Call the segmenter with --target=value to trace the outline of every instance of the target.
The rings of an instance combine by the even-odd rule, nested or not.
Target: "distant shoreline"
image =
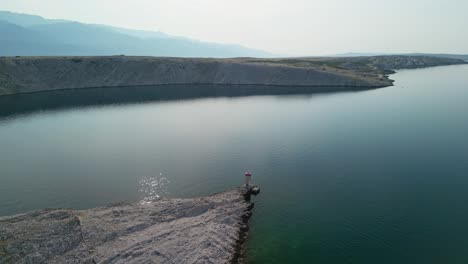
[[[288,85],[266,84],[229,84],[207,83],[180,83],[172,84],[168,83],[166,84],[162,84],[134,85],[128,86],[124,85],[118,86],[101,86],[93,87],[71,88],[65,88],[49,90],[31,91],[16,93],[12,93],[0,94],[0,98],[5,97],[17,95],[25,95],[45,93],[54,92],[60,92],[69,91],[71,92],[81,90],[109,89],[113,88],[134,89],[152,87],[158,87],[189,86],[200,87],[204,86],[223,87],[260,87],[283,88],[321,88],[319,87],[327,88],[326,91],[334,92],[335,91],[347,91],[368,90],[388,87],[393,85],[383,86],[367,86],[339,85]],[[324,93],[317,89],[315,90],[319,93]],[[273,92],[271,95],[275,95]]]
[[[81,107],[103,106],[108,105],[171,101],[189,100],[207,98],[232,98],[252,96],[306,95],[320,94],[340,92],[354,92],[378,88],[348,87],[320,87],[298,86],[276,86],[254,85],[189,85],[180,84],[176,85],[137,86],[127,87],[109,87],[69,89],[63,89],[12,94],[0,96],[0,119],[12,116],[32,113],[40,111],[50,111]]]
[[[246,58],[217,59],[203,58],[139,57],[115,56],[93,57],[0,57],[0,96],[7,95],[57,90],[114,87],[132,87],[180,85],[210,85],[265,86],[328,87],[357,88],[370,89],[391,86],[393,82],[387,76],[396,69],[407,69],[459,64],[467,63],[462,60],[421,56],[385,56],[341,58],[292,58],[270,59]]]

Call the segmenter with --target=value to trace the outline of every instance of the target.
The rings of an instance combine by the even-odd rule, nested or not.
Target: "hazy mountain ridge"
[[[97,24],[87,24],[74,21],[59,19],[46,19],[36,15],[22,14],[5,11],[0,11],[0,56],[94,56],[117,55],[122,54],[136,56],[200,57],[275,57],[270,53],[233,44],[224,44],[204,42],[180,36],[175,36],[158,31],[139,30],[123,28]],[[420,56],[428,56],[461,59],[468,61],[468,54],[397,53],[358,53],[351,52],[333,55],[333,57],[361,57],[385,55]]]
[[[335,57],[362,57],[383,56],[426,56],[435,57],[446,58],[461,59],[467,61],[468,61],[468,54],[459,54],[437,53],[375,53],[357,52],[359,53],[353,52],[349,52],[347,53],[343,53],[332,55]]]
[[[4,11],[0,11],[0,52],[0,56],[57,56],[61,55],[78,56],[116,55],[121,54],[130,55],[163,56],[206,57],[226,57],[249,56],[270,57],[269,53],[236,45],[203,42],[182,37],[172,36],[162,32],[126,29],[104,25],[88,24],[73,21],[45,19],[39,16],[20,14]]]

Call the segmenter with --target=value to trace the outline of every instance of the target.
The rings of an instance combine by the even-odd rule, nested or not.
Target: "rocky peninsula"
[[[464,60],[449,58],[422,56],[396,56],[352,57],[347,58],[333,57],[280,58],[276,59],[242,58],[221,59],[207,58],[134,57],[122,56],[92,57],[0,57],[0,95],[69,89],[104,87],[123,87],[190,84],[249,85],[321,87],[319,92],[323,92],[323,87],[343,87],[367,89],[390,86],[393,82],[387,76],[395,70],[458,64],[466,64]]]
[[[48,209],[7,217],[0,217],[0,263],[237,263],[247,228],[247,224],[253,204],[246,199],[246,188],[239,188],[202,198],[160,200],[148,203],[128,204],[121,203],[105,207],[86,210],[58,209]]]

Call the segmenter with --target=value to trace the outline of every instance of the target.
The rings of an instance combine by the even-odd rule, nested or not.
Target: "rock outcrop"
[[[148,203],[132,204],[118,204],[106,207],[80,211],[68,209],[49,209],[13,216],[0,218],[0,263],[232,263],[237,261],[240,245],[245,234],[247,221],[251,214],[252,204],[245,199],[245,190],[240,188],[202,198],[161,200]]]

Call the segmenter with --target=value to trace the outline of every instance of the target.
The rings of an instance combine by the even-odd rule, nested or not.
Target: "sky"
[[[415,52],[446,53],[468,53],[468,0],[285,0],[78,0],[0,0],[0,10],[33,14],[49,18],[69,19],[86,23],[96,23],[135,29],[158,30],[169,34],[187,37],[210,42],[238,44],[283,55],[326,55],[350,52],[375,52],[392,53]]]

